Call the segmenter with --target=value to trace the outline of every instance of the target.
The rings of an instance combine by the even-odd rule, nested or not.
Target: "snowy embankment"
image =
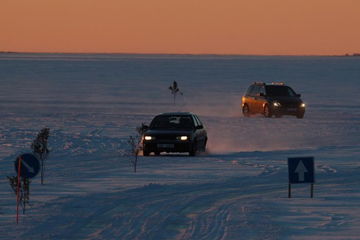
[[[360,109],[357,102],[350,103],[336,94],[328,102],[321,91],[343,86],[335,80],[328,86],[310,86],[303,83],[304,76],[295,76],[290,83],[302,93],[309,106],[304,119],[286,117],[279,119],[265,119],[261,117],[243,118],[239,110],[241,92],[233,90],[235,83],[246,88],[249,81],[262,75],[250,67],[242,69],[243,65],[255,60],[251,57],[242,59],[203,58],[149,57],[138,58],[106,56],[99,59],[95,56],[89,61],[80,57],[53,59],[50,63],[43,56],[32,59],[17,59],[2,63],[14,67],[3,79],[7,92],[3,92],[1,103],[0,172],[0,239],[245,239],[359,239],[360,233],[360,144]],[[148,123],[156,113],[175,110],[196,112],[207,127],[209,138],[208,153],[198,156],[168,155],[139,158],[138,173],[132,172],[127,141],[129,135],[135,135],[135,127],[144,122]],[[41,127],[51,127],[50,144],[52,151],[46,167],[45,185],[41,186],[39,178],[32,179],[30,205],[17,226],[15,219],[15,197],[6,179],[6,175],[15,175],[13,161],[18,153],[29,150],[31,142]],[[296,156],[315,156],[316,180],[314,198],[310,199],[310,185],[293,185],[293,198],[287,199],[287,158]],[[171,71],[182,81],[185,94],[176,106],[169,103],[171,99],[166,89]],[[324,68],[324,59],[319,60],[318,66],[313,66],[314,58],[299,58],[301,70],[307,72],[309,78],[314,71]],[[159,88],[153,93],[147,80],[164,84],[164,94],[157,95]],[[224,71],[225,79],[220,85],[212,67],[215,63]],[[57,82],[69,76],[74,82],[74,88],[69,90]],[[207,86],[200,95],[186,96],[186,92],[195,93],[202,84],[203,78],[208,78]],[[273,73],[273,78],[286,77],[294,66],[290,63],[283,68],[284,75]],[[273,65],[282,63],[282,58],[259,59]],[[31,81],[39,81],[43,85],[31,86],[25,79],[30,74]],[[348,76],[347,81],[356,82],[357,71]],[[165,61],[170,63],[164,74],[161,68]],[[27,67],[18,73],[15,69],[18,65]],[[111,81],[100,81],[97,76],[105,77]],[[139,82],[149,91],[139,89]],[[15,87],[20,94],[11,95]]]

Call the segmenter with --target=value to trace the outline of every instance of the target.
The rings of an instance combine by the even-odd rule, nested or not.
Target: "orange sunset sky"
[[[360,0],[0,0],[0,51],[49,52],[153,53],[232,54],[298,55],[331,55],[360,52]]]

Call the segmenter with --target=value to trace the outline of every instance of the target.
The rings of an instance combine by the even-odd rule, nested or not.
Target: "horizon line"
[[[94,54],[94,55],[98,54],[98,55],[102,54],[109,55],[113,54],[126,55],[178,55],[183,56],[187,55],[202,56],[315,56],[313,57],[320,56],[318,57],[325,56],[359,56],[360,54],[360,53],[355,52],[351,53],[337,54],[239,54],[233,53],[235,54],[217,53],[159,53],[155,52],[151,53],[147,53],[125,52],[73,52],[67,51],[61,52],[53,51],[55,52],[49,51],[0,51],[0,53],[15,54],[82,54],[86,55],[87,54],[89,55]]]

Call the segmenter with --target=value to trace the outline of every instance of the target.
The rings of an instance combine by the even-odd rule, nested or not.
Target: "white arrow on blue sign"
[[[40,169],[40,163],[36,156],[30,153],[26,153],[17,157],[16,161],[15,162],[15,170],[18,174],[18,169],[20,158],[21,160],[21,165],[20,163],[21,170],[20,168],[21,177],[32,178],[36,176],[39,173]]]
[[[312,157],[297,157],[295,158],[288,158],[288,162],[289,182],[290,184],[299,183],[314,183],[315,180],[314,175],[314,158]]]

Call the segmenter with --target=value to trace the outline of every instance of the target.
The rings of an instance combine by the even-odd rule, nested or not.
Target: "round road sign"
[[[36,176],[39,173],[40,169],[40,163],[37,157],[30,153],[26,153],[17,157],[16,161],[15,162],[15,171],[18,173],[19,162],[21,158],[21,170],[20,168],[21,177],[32,178]]]

